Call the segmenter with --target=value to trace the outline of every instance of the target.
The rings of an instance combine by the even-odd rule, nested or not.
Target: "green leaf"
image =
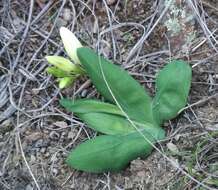
[[[81,63],[85,69],[88,75],[97,89],[107,100],[111,102],[116,103],[108,87],[108,85],[114,96],[122,108],[129,117],[134,120],[140,122],[146,122],[153,123],[153,117],[151,109],[151,99],[145,91],[140,85],[140,84],[133,79],[126,71],[108,61],[102,57],[98,56],[94,51],[88,48],[84,47],[77,49],[77,54]]]
[[[126,134],[127,134],[133,131],[135,131],[135,128],[123,117],[117,115],[102,113],[89,113],[85,114],[76,114],[79,118],[85,122],[88,126],[89,127],[99,132],[106,134],[112,135],[116,135],[121,134],[119,135]]]
[[[123,116],[123,114],[120,109],[116,106],[112,104],[101,102],[96,100],[84,99],[70,100],[72,99],[62,99],[61,101],[60,99],[60,104],[66,108],[67,110],[75,113],[84,114],[92,112],[99,113],[108,113]]]
[[[161,124],[164,120],[168,120],[174,118],[182,108],[186,105],[187,101],[188,94],[190,89],[192,72],[191,74],[191,67],[185,62],[181,60],[175,60],[170,63],[163,68],[159,73],[156,79],[156,89],[157,91],[155,97],[153,101],[153,111],[155,119]]]
[[[46,68],[46,71],[50,74],[56,77],[61,78],[68,76],[69,76],[69,73],[68,73],[64,71],[59,69],[60,68],[54,67],[50,67]]]
[[[86,73],[84,71],[79,64],[74,64],[69,60],[63,57],[59,56],[47,56],[45,57],[48,62],[60,70],[61,70],[69,74],[73,74],[78,75]]]
[[[62,78],[59,79],[59,88],[62,89],[68,87],[74,82],[75,78],[71,76],[70,77],[66,77]]]
[[[60,102],[62,106],[63,106],[69,111],[71,111],[82,120],[91,128],[99,132],[106,134],[114,135],[117,134],[126,134],[135,130],[133,126],[129,123],[117,106],[111,104],[98,101],[94,100],[83,99],[72,101],[74,100],[66,99],[62,99]],[[145,126],[137,126],[140,127],[140,128]]]
[[[101,172],[114,171],[118,171],[124,168],[128,165],[130,161],[139,157],[144,157],[150,154],[153,147],[148,143],[146,139],[153,143],[159,140],[164,138],[164,131],[160,128],[153,128],[156,130],[153,130],[154,137],[146,131],[144,129],[143,133],[146,138],[145,140],[142,135],[137,132],[131,133],[127,135],[122,136],[118,135],[107,135],[99,136],[94,139],[89,140],[81,144],[74,150],[70,153],[66,161],[68,165],[76,169],[89,172],[94,172],[96,173]]]
[[[64,72],[69,72],[74,71],[78,69],[78,66],[74,64],[69,60],[63,57],[59,56],[47,56],[45,57],[48,62],[61,70],[66,71]]]
[[[84,99],[77,100],[63,99],[60,102],[61,105],[65,107],[68,111],[71,111],[82,120],[91,128],[99,132],[106,134],[114,135],[117,134],[126,134],[135,130],[134,126],[128,121],[122,113],[117,106],[111,104],[98,101],[94,100]],[[140,123],[133,120],[132,122],[133,122],[136,127],[140,129],[149,127],[153,128],[153,125],[148,123]]]

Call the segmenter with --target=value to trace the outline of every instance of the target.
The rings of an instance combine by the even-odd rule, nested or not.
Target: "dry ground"
[[[0,7],[0,190],[30,190],[34,189],[49,190],[86,190],[99,189],[160,190],[218,189],[218,50],[217,46],[218,10],[218,2],[214,0],[189,0],[180,4],[190,19],[186,20],[179,19],[179,24],[185,28],[173,36],[169,20],[173,14],[163,5],[168,1],[134,0],[88,0],[0,0]],[[73,170],[65,165],[64,160],[70,150],[85,139],[90,138],[96,134],[70,113],[68,113],[59,106],[58,101],[61,97],[100,97],[87,78],[81,78],[70,88],[60,91],[55,80],[44,71],[47,66],[44,56],[54,54],[65,55],[58,32],[59,26],[65,26],[71,29],[85,45],[95,48],[98,43],[100,47],[100,53],[119,64],[124,68],[153,94],[155,73],[172,57],[188,60],[193,68],[193,76],[192,87],[187,107],[183,111],[175,120],[164,123],[168,138],[157,147],[173,162],[168,161],[159,153],[154,151],[150,157],[145,160],[134,160],[125,171],[118,173],[90,174]]]

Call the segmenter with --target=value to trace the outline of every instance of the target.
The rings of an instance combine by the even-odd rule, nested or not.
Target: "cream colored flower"
[[[75,35],[69,30],[67,28],[63,27],[61,27],[60,30],[60,35],[66,51],[69,56],[75,64],[80,64],[79,57],[78,59],[77,53],[77,49],[81,47],[82,47],[82,45]]]

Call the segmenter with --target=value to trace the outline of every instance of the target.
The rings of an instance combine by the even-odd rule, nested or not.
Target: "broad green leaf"
[[[118,115],[123,116],[123,114],[120,109],[116,106],[112,104],[101,102],[96,100],[86,99],[79,99],[75,100],[67,99],[62,99],[61,101],[60,99],[60,104],[66,108],[67,110],[75,113],[84,114],[92,112],[99,113],[106,113]]]
[[[130,123],[125,117],[117,115],[107,113],[95,112],[91,112],[89,113],[83,114],[75,113],[75,115],[76,115],[88,125],[88,127],[93,129],[99,132],[106,134],[112,135],[116,135],[121,134],[119,135],[126,134],[127,134],[136,130],[137,129],[135,128],[143,130],[142,129],[150,130],[151,128],[151,134],[154,127],[154,125],[149,123],[141,123],[133,121]]]
[[[106,134],[112,135],[116,135],[121,134],[119,135],[126,134],[127,134],[133,131],[135,131],[135,128],[123,117],[116,115],[105,113],[96,113],[78,114],[76,112],[76,115],[88,125],[88,127],[93,129],[99,132]]]
[[[156,89],[157,91],[155,97],[153,101],[153,111],[155,119],[161,124],[164,120],[168,120],[173,118],[178,114],[179,110],[183,108],[186,104],[189,91],[190,90],[191,78],[192,75],[190,66],[185,62],[179,60],[175,60],[170,63],[163,68],[159,73],[156,79]]]
[[[97,89],[107,100],[111,102],[116,103],[108,87],[110,88],[114,96],[123,109],[131,119],[141,122],[146,122],[153,123],[153,117],[151,109],[151,99],[145,91],[140,85],[140,84],[133,79],[126,71],[108,61],[102,57],[98,56],[94,51],[88,48],[84,47],[77,49],[77,54],[80,61],[93,83]]]
[[[82,120],[91,128],[99,132],[106,134],[114,135],[117,134],[126,134],[135,130],[135,128],[125,117],[119,109],[118,107],[112,104],[102,102],[94,100],[85,99],[75,100],[75,101],[68,99],[62,99],[60,102],[62,106],[63,106],[69,111],[71,111]],[[136,127],[140,129],[149,127],[153,128],[153,125],[148,123],[140,123],[133,120],[132,122],[133,122]]]
[[[107,135],[99,136],[94,139],[89,140],[81,144],[74,150],[70,153],[67,159],[67,164],[72,167],[79,170],[98,173],[98,172],[117,171],[121,170],[128,165],[130,161],[135,159],[139,157],[144,157],[150,154],[153,147],[148,143],[146,139],[147,139],[153,143],[165,137],[163,129],[159,128],[154,128],[153,131],[154,137],[146,131],[143,131],[143,133],[146,138],[145,140],[140,133],[136,132],[126,135],[122,136],[118,135]]]

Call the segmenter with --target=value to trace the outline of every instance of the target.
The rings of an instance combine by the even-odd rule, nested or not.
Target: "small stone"
[[[40,149],[41,154],[42,153],[45,153],[46,151],[46,147],[45,149],[44,147]]]
[[[67,21],[61,18],[58,18],[56,24],[57,22],[57,27],[67,26]]]
[[[70,9],[66,8],[63,10],[63,19],[66,21],[70,21],[72,19],[71,14],[71,13]]]
[[[61,137],[65,137],[66,136],[66,132],[62,132],[61,135]]]
[[[40,91],[41,90],[34,88],[36,89],[32,89],[32,93],[35,95],[38,95]]]
[[[178,161],[178,160],[173,157],[170,157],[170,160],[173,167],[178,168],[180,167],[180,165]]]
[[[6,119],[8,120],[2,121],[4,122],[0,124],[0,134],[4,134],[12,130],[13,128],[12,122],[11,119]]]
[[[61,128],[67,128],[68,126],[68,124],[66,122],[62,121],[58,121],[52,124],[55,126]]]
[[[180,139],[181,135],[179,134],[178,134],[173,138],[177,141]]]
[[[38,152],[40,148],[43,147],[47,147],[48,145],[48,141],[45,139],[38,139],[40,140],[36,141],[35,146],[36,149],[38,149]]]
[[[51,157],[51,161],[54,162],[54,163],[58,161],[57,154],[55,157],[54,155]]]
[[[68,137],[66,138],[70,139],[74,139],[75,135],[76,134],[72,131],[71,130],[68,134]]]
[[[66,169],[64,168],[62,168],[61,171],[62,174],[65,174],[66,173]]]
[[[112,5],[116,3],[117,0],[108,0],[106,1],[108,5]]]
[[[45,156],[47,159],[50,155],[50,153],[48,152],[46,152]]]
[[[11,125],[11,119],[8,119],[4,121],[1,125],[2,126],[6,127],[10,127]]]
[[[35,144],[35,147],[38,148],[42,147],[43,145],[43,139],[39,139]]]
[[[31,155],[30,158],[30,163],[34,163],[36,161],[36,157],[33,155]]]
[[[135,159],[137,160],[134,160],[131,162],[130,169],[132,172],[140,171],[144,169],[145,166],[143,161],[139,159]]]
[[[84,89],[81,93],[81,97],[86,97],[88,91],[86,90],[88,89]]]
[[[25,189],[28,190],[33,190],[33,189],[32,185],[28,184]]]
[[[56,131],[52,131],[49,135],[50,138],[54,140],[58,140],[60,136]]]
[[[138,177],[146,179],[144,178],[146,178],[146,174],[145,171],[141,170],[142,171],[138,171],[137,174]]]
[[[58,173],[58,169],[54,168],[52,170],[53,175],[55,175],[55,177]]]
[[[42,138],[42,133],[38,132],[32,132],[34,133],[27,132],[26,135],[26,140],[29,142],[33,142],[38,140]]]
[[[172,152],[177,154],[178,152],[179,154],[179,151],[176,145],[171,142],[167,143],[167,148]]]

